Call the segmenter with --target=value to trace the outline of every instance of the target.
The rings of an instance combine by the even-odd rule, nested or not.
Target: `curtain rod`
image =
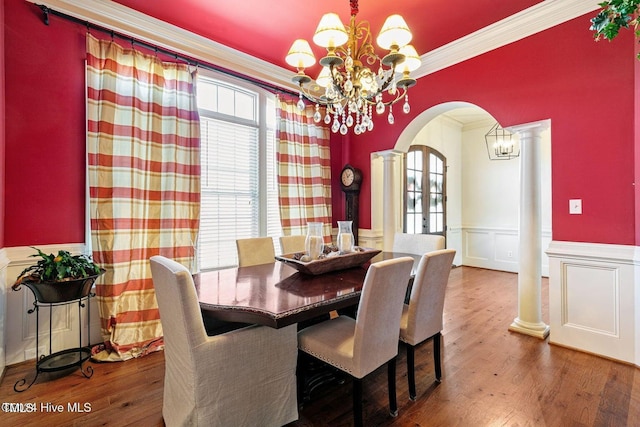
[[[43,21],[45,25],[49,26],[49,14],[54,15],[81,25],[86,26],[87,30],[95,29],[108,34],[113,38],[117,37],[131,42],[132,46],[135,44],[165,55],[173,57],[188,64],[193,65],[217,72],[249,82],[269,91],[298,97],[298,93],[262,81],[231,70],[208,63],[199,61],[193,58],[183,55],[177,53],[145,41],[137,40],[133,37],[122,34],[109,29],[50,8],[47,5],[35,4],[43,13]]]

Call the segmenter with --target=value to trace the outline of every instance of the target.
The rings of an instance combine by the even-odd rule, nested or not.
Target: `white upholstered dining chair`
[[[240,267],[272,263],[275,263],[275,252],[272,237],[259,237],[257,238],[236,239],[236,244],[239,268]]]
[[[297,359],[296,325],[292,325],[281,329],[274,329],[262,326],[251,326],[211,337],[206,335],[194,283],[190,272],[181,264],[161,256],[153,256],[151,260],[151,269],[165,342],[165,371],[162,415],[167,426],[269,426],[278,427],[298,419],[295,375]]]
[[[421,256],[428,252],[445,249],[445,239],[442,235],[428,234],[423,234],[401,233],[399,232],[394,234],[394,240],[392,250],[394,252],[411,254]],[[405,303],[408,303],[409,297],[410,286],[409,286],[405,299]],[[409,285],[413,284],[413,278],[409,281]]]
[[[288,236],[281,236],[279,239],[282,253],[287,254],[305,251],[305,243],[306,235],[292,235]]]
[[[441,380],[441,358],[440,354],[441,340],[441,332],[443,328],[443,312],[446,288],[456,251],[452,249],[446,249],[429,252],[422,256],[415,275],[410,294],[409,303],[404,305],[400,330],[400,340],[407,344],[407,364],[409,395],[411,400],[416,400],[415,370],[414,366],[415,352],[415,346],[428,339],[433,338],[433,347],[436,382]]]
[[[353,377],[353,413],[356,426],[362,426],[362,378],[386,363],[388,368],[388,378],[390,411],[393,416],[397,415],[397,406],[395,384],[395,370],[398,347],[399,329],[404,296],[413,265],[413,259],[409,257],[401,257],[371,264],[367,271],[362,290],[356,318],[342,316],[313,325],[298,332],[298,345],[300,350],[347,373]]]
[[[394,235],[394,240],[392,249],[394,252],[398,252],[414,254],[422,256],[425,253],[437,250],[445,249],[445,239],[442,235],[426,234],[396,233]]]

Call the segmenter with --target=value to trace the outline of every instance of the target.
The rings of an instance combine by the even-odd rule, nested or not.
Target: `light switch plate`
[[[570,199],[569,202],[569,213],[572,214],[582,214],[582,200],[580,199]]]

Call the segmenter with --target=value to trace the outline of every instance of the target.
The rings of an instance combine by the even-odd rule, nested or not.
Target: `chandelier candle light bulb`
[[[499,140],[494,143],[495,154],[498,156],[499,155],[503,155],[503,156],[511,154],[513,151],[513,144],[511,141]]]
[[[290,65],[297,68],[298,72],[304,74],[304,68],[314,65],[316,61],[310,46],[306,40],[302,39],[297,39],[292,45],[286,58],[286,62]]]
[[[297,108],[304,109],[303,96],[317,105],[313,120],[318,123],[324,119],[325,124],[331,123],[333,118],[332,132],[346,135],[350,127],[356,135],[373,129],[373,105],[377,114],[383,114],[389,106],[388,122],[392,124],[394,120],[391,105],[404,99],[403,113],[409,114],[410,110],[407,90],[417,83],[409,74],[421,66],[421,60],[414,47],[409,44],[413,36],[406,22],[400,15],[394,14],[387,18],[376,40],[380,47],[390,51],[381,59],[374,50],[370,28],[367,21],[356,22],[358,0],[350,0],[351,12],[350,25],[345,27],[336,13],[327,13],[321,19],[312,38],[315,44],[326,49],[327,53],[319,62],[323,67],[314,84],[304,70],[315,64],[315,57],[308,42],[300,38],[294,42],[286,57],[286,62],[298,71],[292,79],[300,87],[300,100]],[[378,63],[377,72],[368,67]],[[324,116],[319,111],[320,105],[325,108]]]
[[[327,48],[330,53],[334,51],[336,47],[342,45],[348,41],[348,34],[338,15],[335,13],[327,13],[322,17],[320,22],[313,37],[313,42],[319,46]]]
[[[384,49],[391,50],[392,53],[397,52],[399,48],[408,44],[412,40],[412,35],[404,19],[399,14],[394,14],[387,18],[377,38],[377,44]]]

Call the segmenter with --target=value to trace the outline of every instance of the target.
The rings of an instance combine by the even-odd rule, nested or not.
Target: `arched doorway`
[[[550,143],[549,120],[513,126],[511,131],[522,139],[521,150],[524,154],[511,167],[517,166],[518,173],[509,178],[503,178],[492,185],[481,186],[474,193],[462,188],[467,185],[473,186],[475,180],[468,177],[460,181],[460,239],[452,239],[452,230],[447,230],[448,247],[456,249],[458,257],[461,252],[464,265],[472,265],[475,260],[487,261],[491,254],[497,255],[495,261],[508,261],[513,258],[513,271],[519,273],[518,282],[518,315],[508,329],[545,339],[550,329],[541,319],[541,260],[547,256],[543,253],[548,244],[543,243],[541,238],[542,192],[546,193],[545,199],[550,200]],[[449,103],[434,107],[420,114],[401,134],[393,150],[372,154],[372,175],[381,169],[374,163],[382,158],[383,207],[382,220],[384,233],[383,238],[383,248],[390,251],[394,233],[401,229],[403,217],[400,212],[398,200],[405,190],[395,184],[404,167],[402,163],[410,146],[420,139],[420,133],[441,115],[460,107],[470,107],[469,103]],[[453,140],[462,154],[462,141],[465,140],[465,153],[460,155],[459,173],[463,177],[463,162],[467,161],[466,166],[483,163],[487,165],[477,177],[491,176],[500,169],[496,163],[509,164],[503,161],[497,163],[488,155],[489,151],[485,138],[487,130],[480,132],[470,132],[457,140],[449,135],[443,139],[450,145]],[[503,213],[503,200],[507,194],[518,194],[516,207],[518,214],[506,217],[515,220],[516,225],[512,232],[502,223],[497,227],[490,222]],[[488,208],[484,216],[466,206],[475,202]],[[482,155],[466,153],[469,146],[477,148],[483,144]],[[469,222],[470,218],[486,222],[484,228]],[[497,203],[487,203],[490,194],[498,194]],[[374,224],[376,201],[372,196],[372,225]],[[517,182],[517,190],[505,191],[506,185]],[[547,173],[542,173],[542,163],[548,165]],[[543,155],[543,146],[547,148],[547,155]],[[548,203],[548,216],[550,222],[550,203]],[[549,239],[551,234],[549,221]]]
[[[402,132],[392,150],[373,154],[371,165],[372,188],[378,189],[372,195],[372,231],[384,234],[405,229],[404,216],[406,184],[402,173],[405,169],[404,156],[412,146],[421,145],[431,147],[444,155],[447,160],[447,188],[446,192],[447,246],[457,250],[455,264],[473,266],[518,273],[519,244],[520,160],[494,161],[488,157],[485,135],[497,121],[490,113],[475,105],[464,102],[452,102],[433,107],[417,116]],[[541,161],[542,239],[542,274],[548,276],[548,260],[544,251],[551,240],[551,186],[550,131],[545,131],[540,147],[542,151]],[[389,203],[384,201],[385,193],[383,178],[386,163],[395,171],[393,195],[387,195]],[[395,212],[391,213],[391,225],[383,223],[384,209],[395,206]],[[381,234],[380,241],[385,240]]]

